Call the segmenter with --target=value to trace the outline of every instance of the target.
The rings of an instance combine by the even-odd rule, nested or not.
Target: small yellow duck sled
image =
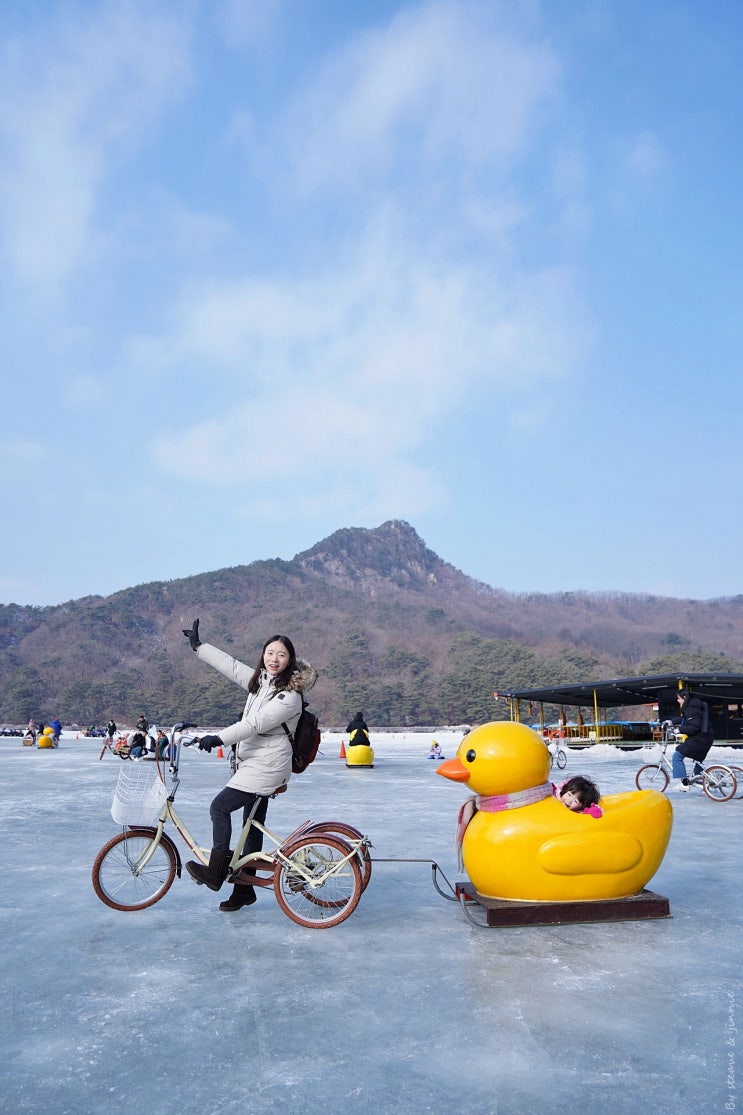
[[[481,797],[489,799],[488,810],[478,808],[462,833],[461,854],[464,868],[477,892],[484,897],[531,902],[563,902],[617,899],[639,894],[658,869],[668,846],[672,823],[672,808],[666,796],[653,789],[606,795],[600,800],[604,816],[597,818],[572,812],[551,793],[549,752],[541,737],[525,725],[508,722],[493,722],[479,726],[464,737],[456,756],[440,765],[436,772],[449,779],[465,783]]]
[[[37,746],[40,749],[50,749],[55,747],[55,743],[53,729],[47,725],[38,737]]]
[[[349,746],[346,750],[346,766],[369,767],[373,767],[374,753],[373,748],[367,744],[357,744]]]

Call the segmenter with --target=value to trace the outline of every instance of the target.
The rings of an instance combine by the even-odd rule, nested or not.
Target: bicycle
[[[731,768],[722,764],[705,765],[695,759],[692,776],[687,779],[688,785],[701,785],[706,796],[715,801],[722,802],[731,800],[736,794],[738,785],[735,773]],[[672,777],[672,767],[666,753],[669,745],[678,743],[684,737],[672,726],[663,728],[661,743],[661,752],[657,762],[644,764],[637,772],[635,780],[638,789],[656,789],[664,793]]]
[[[253,817],[260,803],[258,798],[238,837],[229,865],[228,881],[273,888],[279,906],[290,919],[306,928],[330,928],[345,920],[354,911],[370,879],[372,867],[369,839],[352,826],[341,822],[305,822],[283,839]],[[181,856],[174,841],[164,830],[168,820],[198,860],[207,865],[211,849],[200,846],[173,805],[180,782],[180,750],[199,741],[184,734],[197,726],[183,722],[174,725],[170,737],[168,772],[171,784],[168,790],[164,762],[158,759],[155,773],[151,764],[125,765],[120,772],[112,807],[112,818],[125,827],[101,848],[92,866],[92,886],[99,899],[114,910],[127,911],[144,910],[161,900],[182,872]],[[255,826],[275,848],[270,852],[242,853],[248,833]],[[256,874],[259,869],[270,871],[268,876]]]
[[[547,735],[546,743],[550,754],[550,769],[556,765],[561,770],[566,767],[568,758],[567,752],[563,746],[562,741],[564,737],[564,733],[549,731]]]

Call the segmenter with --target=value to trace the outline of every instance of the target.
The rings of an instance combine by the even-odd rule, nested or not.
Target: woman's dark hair
[[[274,677],[274,686],[277,691],[285,689],[288,685],[292,675],[297,667],[296,651],[292,642],[287,636],[276,634],[266,640],[261,651],[260,659],[248,684],[247,688],[249,693],[256,693],[260,687],[260,679],[264,666],[264,658],[267,647],[274,642],[279,642],[289,651],[289,662],[283,671]]]
[[[586,808],[591,805],[598,805],[600,800],[600,793],[594,782],[583,776],[573,776],[564,783],[560,788],[560,796],[569,791],[577,795],[581,802],[584,808]]]

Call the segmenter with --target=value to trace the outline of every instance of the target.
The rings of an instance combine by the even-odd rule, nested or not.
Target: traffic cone
[[[341,759],[346,759],[346,753],[344,741],[342,739],[341,743],[339,757]]]
[[[220,759],[224,759],[223,747],[219,745],[217,753],[217,758]]]

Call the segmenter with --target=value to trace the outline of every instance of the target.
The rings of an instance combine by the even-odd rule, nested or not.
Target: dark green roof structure
[[[541,705],[543,718],[545,705],[560,706],[560,723],[566,724],[565,707],[574,706],[592,708],[594,721],[600,719],[598,711],[637,705],[658,705],[653,719],[660,720],[678,715],[677,692],[682,685],[689,688],[692,693],[709,704],[714,739],[743,747],[743,674],[694,674],[688,673],[644,676],[496,692],[494,696],[508,700],[511,706],[511,716],[519,720],[521,702]],[[642,723],[638,722],[622,729],[622,736],[633,739],[644,738]],[[578,713],[579,727],[567,731],[569,736],[591,734]],[[595,727],[597,736],[606,737],[607,729]],[[646,734],[650,731],[648,722]]]
[[[743,674],[669,674],[663,675],[635,677],[507,691],[497,691],[499,697],[560,705],[600,707],[604,708],[648,704],[675,698],[676,692],[682,684],[688,687],[695,695],[707,700],[726,701],[733,703],[743,702]]]

